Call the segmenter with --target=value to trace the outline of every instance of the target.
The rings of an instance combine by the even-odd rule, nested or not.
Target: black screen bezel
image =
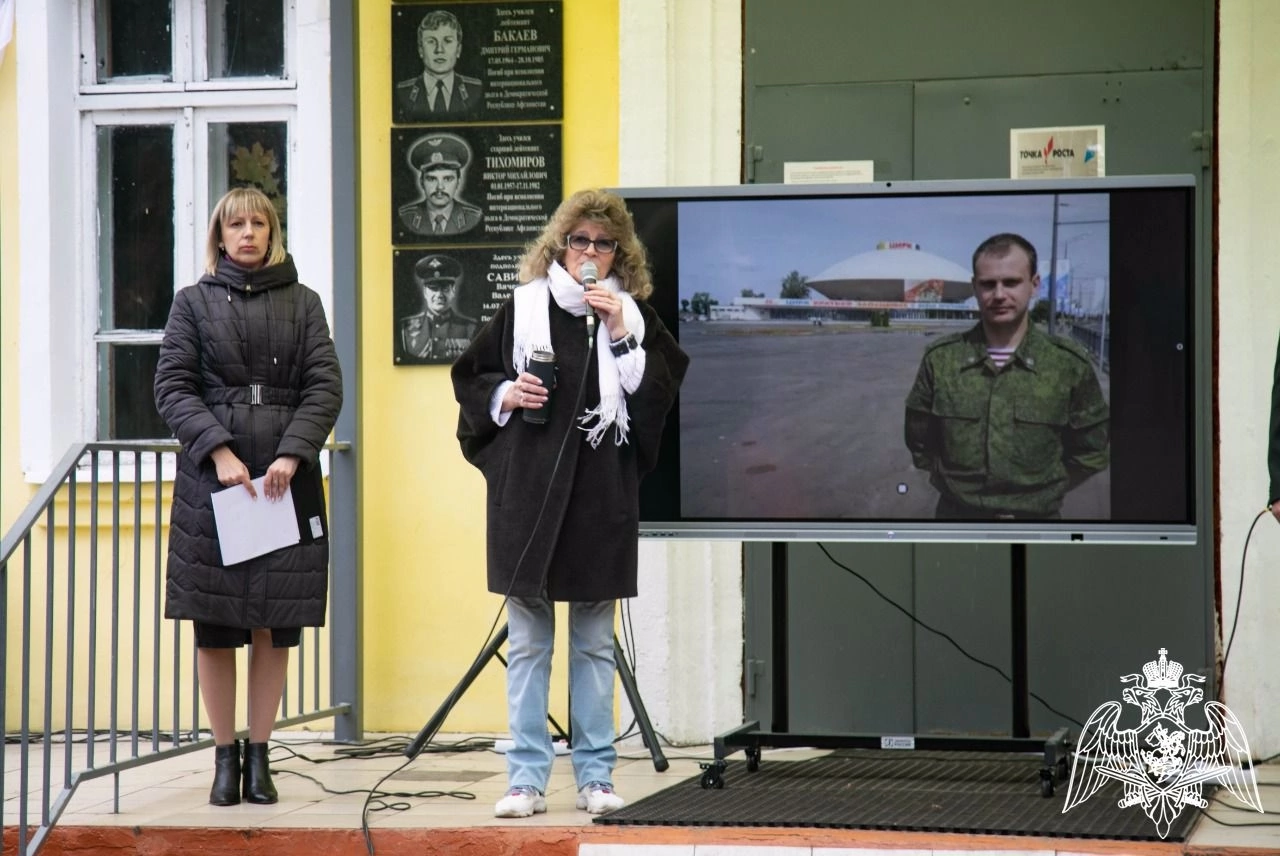
[[[1111,370],[1112,400],[1111,519],[1032,522],[993,520],[697,518],[680,513],[680,402],[669,413],[657,467],[641,482],[641,535],[749,540],[835,540],[964,541],[993,539],[1193,543],[1197,536],[1198,509],[1195,365],[1198,293],[1196,270],[1196,185],[1193,176],[1135,176],[1091,179],[883,182],[853,185],[753,185],[695,188],[623,188],[616,191],[626,199],[649,255],[655,289],[648,301],[679,340],[679,204],[697,200],[757,200],[779,198],[868,199],[907,195],[930,197],[1057,193],[1065,196],[1104,192],[1110,194]],[[830,383],[857,382],[856,378],[832,374]],[[1181,360],[1166,358],[1172,352],[1181,353]]]

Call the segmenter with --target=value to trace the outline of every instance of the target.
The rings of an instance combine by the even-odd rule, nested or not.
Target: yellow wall
[[[420,728],[465,671],[481,647],[501,601],[487,592],[485,581],[483,480],[461,457],[454,435],[457,413],[446,366],[395,367],[392,358],[392,251],[388,212],[391,208],[390,175],[391,6],[387,0],[361,0],[358,6],[360,277],[360,451],[362,470],[365,666],[365,729],[372,731],[413,731]],[[582,187],[617,184],[618,167],[618,16],[616,0],[564,0],[564,65],[563,180],[566,194]],[[494,661],[462,699],[445,725],[445,731],[505,731],[506,715],[502,666]],[[563,668],[558,663],[552,703],[563,698]]]
[[[19,464],[18,331],[17,176],[17,135],[9,130],[17,128],[17,39],[10,42],[0,63],[0,521],[6,526],[18,516],[29,495]],[[0,627],[0,632],[6,634],[10,649],[20,641],[12,628]],[[8,711],[16,709],[17,695],[6,699]],[[10,601],[14,602],[16,589],[10,584]],[[9,695],[7,688],[0,686],[0,691]],[[12,693],[19,690],[15,681]]]

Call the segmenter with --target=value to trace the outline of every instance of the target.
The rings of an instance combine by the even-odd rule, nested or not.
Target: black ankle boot
[[[247,802],[257,804],[273,804],[277,802],[278,796],[270,775],[268,760],[269,745],[265,743],[246,743],[243,771],[243,797]]]
[[[241,754],[240,743],[237,739],[232,744],[215,746],[215,778],[210,794],[209,803],[216,806],[228,806],[240,804]]]

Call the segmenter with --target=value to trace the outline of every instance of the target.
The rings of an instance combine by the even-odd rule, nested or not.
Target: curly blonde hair
[[[207,237],[205,257],[205,271],[210,274],[216,274],[220,255],[221,231],[223,220],[247,213],[265,215],[269,228],[269,241],[263,265],[268,266],[283,262],[287,256],[279,216],[272,202],[261,190],[251,187],[239,187],[229,191],[216,203],[210,218]]]
[[[606,190],[595,188],[576,192],[561,203],[551,217],[540,236],[527,246],[519,264],[518,277],[521,284],[546,276],[552,262],[563,260],[567,245],[566,241],[569,231],[581,221],[587,220],[599,225],[618,242],[610,271],[628,294],[637,299],[646,299],[653,291],[646,250],[636,235],[633,219],[622,198]]]

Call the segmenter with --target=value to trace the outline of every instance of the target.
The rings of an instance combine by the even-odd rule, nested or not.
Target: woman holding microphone
[[[623,806],[610,778],[616,761],[613,717],[615,600],[636,596],[640,481],[654,466],[665,421],[689,361],[645,299],[652,291],[646,255],[622,198],[603,190],[585,190],[565,199],[519,263],[519,286],[453,365],[452,379],[460,410],[458,436],[465,458],[484,473],[487,484],[488,590],[506,597],[509,634],[507,689],[509,724],[514,746],[507,754],[509,789],[494,808],[497,817],[526,817],[546,810],[545,794],[555,753],[546,725],[556,602],[568,603],[571,752],[579,808],[597,815]],[[548,385],[538,370],[554,354],[554,381]]]

